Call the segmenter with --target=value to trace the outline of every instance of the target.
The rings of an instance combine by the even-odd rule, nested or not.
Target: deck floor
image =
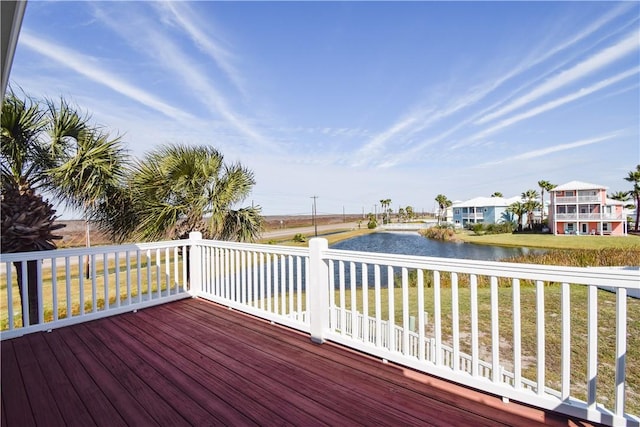
[[[462,387],[329,343],[314,345],[307,335],[198,299],[189,299],[131,313],[4,341],[1,345],[1,426],[60,425],[76,426],[219,425],[233,426],[256,425],[412,426],[427,425],[587,425],[580,421],[514,403],[503,403],[501,399]]]

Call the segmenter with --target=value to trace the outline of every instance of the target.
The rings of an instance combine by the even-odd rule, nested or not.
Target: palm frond
[[[246,198],[255,182],[251,171],[239,164],[225,165],[223,155],[214,148],[206,146],[192,146],[172,144],[164,146],[149,153],[136,166],[131,185],[136,210],[139,214],[136,235],[142,239],[175,238],[196,230],[202,231],[205,236],[218,238],[236,236],[246,239],[253,239],[261,222],[259,211],[249,212],[239,211],[241,216],[232,221],[227,218],[233,205]]]
[[[3,100],[2,113],[0,120],[1,125],[0,144],[0,156],[2,160],[2,171],[3,181],[10,180],[17,183],[21,180],[32,180],[37,179],[39,175],[46,166],[42,164],[42,156],[38,155],[41,146],[38,138],[46,126],[46,121],[38,103],[29,98],[25,100],[20,99],[11,91]]]
[[[76,153],[58,166],[49,170],[53,188],[58,198],[75,207],[89,207],[93,206],[106,196],[109,189],[122,183],[128,171],[129,157],[121,143],[120,138],[110,139],[108,135],[101,134],[88,130],[84,130],[78,136]]]
[[[263,219],[260,213],[262,208],[258,207],[249,207],[236,210],[229,210],[224,218],[222,229],[218,238],[225,240],[233,240],[241,242],[253,242],[259,237],[263,227]]]

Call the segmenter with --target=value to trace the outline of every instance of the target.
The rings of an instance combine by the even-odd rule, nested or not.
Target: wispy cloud
[[[418,108],[403,117],[386,130],[378,134],[358,150],[357,159],[353,166],[359,166],[382,158],[384,154],[384,148],[388,143],[397,142],[401,138],[404,145],[412,138],[439,122],[475,104],[495,88],[494,84],[482,87],[475,87],[466,94],[443,108],[429,107]],[[378,167],[385,168],[391,167],[398,163],[398,144],[394,144],[393,161],[387,156],[380,162],[375,163]],[[414,151],[408,144],[409,151]]]
[[[220,69],[223,70],[227,77],[242,94],[247,95],[244,86],[244,80],[234,64],[233,59],[234,55],[219,42],[208,35],[204,29],[202,24],[187,3],[181,2],[158,2],[152,4],[161,10],[167,12],[172,19],[192,40],[204,53],[214,60]]]
[[[623,134],[622,129],[602,136],[580,140],[569,143],[557,145],[536,150],[529,151],[518,155],[509,157],[494,161],[488,162],[478,165],[480,167],[494,166],[500,164],[508,163],[521,160],[529,160],[535,158],[544,156],[556,152],[569,150],[610,140]]]
[[[481,139],[487,136],[523,120],[533,117],[584,97],[614,84],[639,73],[640,67],[636,67],[626,71],[587,87],[570,94],[546,103],[522,113],[511,117],[500,122],[494,126],[484,130],[469,138],[469,142]]]
[[[389,168],[412,158],[427,147],[443,140],[473,122],[480,124],[490,120],[492,115],[496,116],[503,109],[505,114],[512,110],[507,110],[508,106],[494,113],[485,114],[503,102],[497,103],[478,112],[465,119],[458,121],[456,125],[434,137],[421,138],[419,143],[415,143],[406,150],[401,152],[397,151],[397,144],[394,145],[394,152],[385,157],[384,146],[400,138],[407,139],[411,136],[419,133],[435,123],[465,109],[473,106],[511,79],[546,61],[555,55],[569,48],[593,34],[610,22],[628,12],[633,6],[628,4],[621,4],[572,37],[558,44],[550,49],[545,49],[544,53],[526,61],[485,85],[472,91],[466,96],[460,99],[450,107],[442,109],[417,110],[403,117],[386,130],[373,137],[370,141],[359,149],[356,155],[357,159],[352,165],[359,166],[369,163],[376,159],[385,158],[376,165],[382,168]],[[543,86],[538,96],[534,91],[532,100],[546,93]],[[584,64],[595,66],[598,58],[591,63]],[[633,37],[629,36],[626,40],[630,43]],[[465,145],[465,143],[458,143],[454,147]],[[547,91],[553,90],[550,83]],[[603,57],[607,56],[607,52],[603,52]]]
[[[241,116],[230,107],[225,99],[214,86],[208,75],[201,70],[199,66],[182,53],[181,49],[168,38],[159,33],[150,32],[147,46],[151,48],[155,56],[161,58],[163,66],[182,78],[184,84],[191,88],[198,100],[206,106],[212,114],[219,115],[238,131],[263,147],[269,149],[279,149],[276,145],[258,132],[249,122],[249,120]]]
[[[157,97],[143,90],[105,70],[106,66],[102,64],[97,64],[95,58],[89,57],[66,47],[51,43],[33,34],[28,30],[22,29],[19,41],[20,45],[30,49],[62,66],[70,69],[131,99],[163,114],[168,117],[182,119],[191,119],[192,115],[173,107],[164,102]]]
[[[359,150],[355,160],[352,166],[360,166],[367,163],[372,158],[380,154],[382,148],[386,142],[392,140],[401,134],[411,132],[413,125],[417,123],[422,114],[417,114],[409,115],[398,121],[388,129],[378,134],[368,143]]]
[[[226,123],[248,139],[246,146],[256,145],[268,150],[279,150],[278,145],[263,135],[252,125],[250,120],[236,112],[229,104],[226,99],[216,88],[210,75],[203,70],[200,65],[201,61],[187,56],[184,52],[184,48],[180,47],[169,37],[155,25],[141,16],[137,16],[136,20],[145,20],[145,25],[139,27],[123,26],[106,13],[96,7],[95,12],[102,23],[106,25],[122,38],[126,40],[135,39],[138,50],[156,61],[159,67],[169,70],[180,79],[183,85],[191,89],[193,99],[206,106],[211,115],[221,117]],[[131,16],[136,12],[130,10]]]
[[[476,124],[482,124],[503,116],[518,108],[534,101],[564,86],[571,84],[584,77],[616,61],[629,54],[636,52],[640,45],[640,31],[634,31],[625,38],[616,44],[601,51],[584,61],[548,80],[537,87],[528,93],[494,112],[486,115],[478,120]]]

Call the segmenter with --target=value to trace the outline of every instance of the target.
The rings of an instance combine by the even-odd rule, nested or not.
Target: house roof
[[[463,202],[453,203],[452,207],[487,207],[504,206],[508,206],[515,202],[523,200],[518,196],[509,198],[499,197],[477,197]]]
[[[581,190],[603,189],[607,189],[608,187],[602,185],[583,182],[581,181],[572,181],[567,183],[560,185],[551,190],[552,191]]]
[[[608,198],[606,198],[606,204],[609,205],[624,205],[624,202]]]

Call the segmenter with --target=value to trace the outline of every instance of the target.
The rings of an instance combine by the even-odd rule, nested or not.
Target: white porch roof
[[[602,185],[583,182],[581,181],[572,181],[567,183],[560,185],[551,190],[552,192],[556,191],[577,190],[584,190],[603,189],[607,189],[608,187]]]

